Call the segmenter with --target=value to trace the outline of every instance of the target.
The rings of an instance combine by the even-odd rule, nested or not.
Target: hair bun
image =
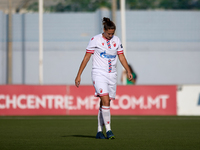
[[[104,26],[104,28],[105,30],[110,29],[116,29],[116,27],[114,23],[108,18],[107,17],[103,17],[103,21],[102,22]]]
[[[104,17],[103,20],[103,21],[108,22],[112,21],[108,18]]]

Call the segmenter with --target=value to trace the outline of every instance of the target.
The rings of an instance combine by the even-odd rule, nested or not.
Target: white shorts
[[[93,85],[95,89],[95,96],[101,97],[99,96],[109,95],[109,98],[112,100],[116,99],[115,98],[116,93],[117,79],[117,72],[111,73],[105,72],[100,70],[96,71],[97,70],[93,71],[92,72],[92,77]]]

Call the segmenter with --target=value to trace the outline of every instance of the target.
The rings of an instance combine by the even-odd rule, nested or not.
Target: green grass
[[[106,150],[110,149],[115,150],[177,150],[200,150],[200,117],[194,116],[189,117],[185,116],[180,117],[174,116],[112,116],[111,124],[113,133],[115,134],[116,139],[112,140],[105,140],[95,139],[97,128],[97,116],[38,116],[28,117],[22,116],[20,117],[0,117],[0,150],[41,150],[52,149],[61,150],[59,149],[68,150]]]

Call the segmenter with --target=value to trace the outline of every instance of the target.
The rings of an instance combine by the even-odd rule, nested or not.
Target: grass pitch
[[[53,150],[109,150],[149,150],[200,150],[200,117],[194,116],[155,116],[112,116],[111,127],[116,139],[112,140],[107,140],[95,139],[97,128],[97,116],[26,116],[19,116],[17,117],[0,117],[0,150],[46,150],[44,149]]]

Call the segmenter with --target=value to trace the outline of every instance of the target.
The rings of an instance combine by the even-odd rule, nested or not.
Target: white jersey
[[[91,39],[86,49],[87,54],[88,53],[92,53],[93,55],[93,63],[92,68],[94,72],[96,69],[104,71],[109,73],[113,73],[116,72],[117,58],[118,60],[117,55],[124,53],[123,52],[123,48],[120,40],[117,36],[113,36],[111,40],[106,40],[108,39],[104,38],[102,34],[98,34]]]

